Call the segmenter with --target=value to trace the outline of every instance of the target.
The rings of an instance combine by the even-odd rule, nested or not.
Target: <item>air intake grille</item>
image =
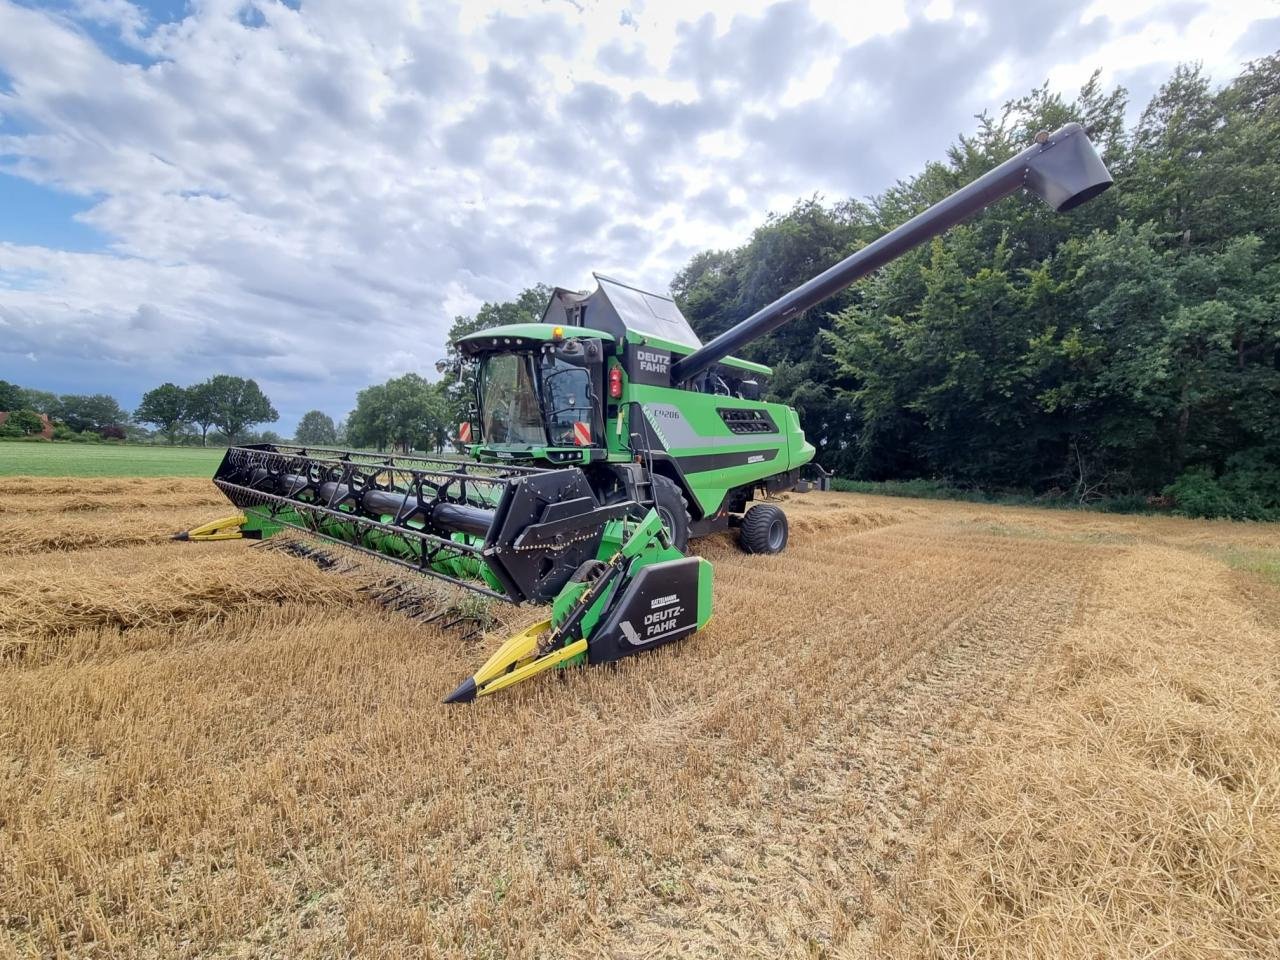
[[[718,408],[717,412],[730,431],[735,434],[768,434],[777,432],[776,424],[768,412],[762,409],[750,408]]]

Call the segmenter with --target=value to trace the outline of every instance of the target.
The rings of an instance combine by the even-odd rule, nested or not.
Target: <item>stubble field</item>
[[[205,479],[0,479],[0,956],[259,957],[399,956],[456,957],[1273,956],[1280,933],[1280,531],[1270,526],[1119,517],[831,494],[790,496],[791,546],[782,557],[744,557],[726,537],[698,544],[716,567],[716,617],[696,638],[614,668],[572,672],[461,709],[439,703],[508,630],[536,619],[538,611],[498,609],[502,622],[483,639],[387,608],[389,568],[344,561],[342,573],[251,543],[173,544],[167,534],[229,511]],[[426,608],[451,609],[451,596],[428,590]]]

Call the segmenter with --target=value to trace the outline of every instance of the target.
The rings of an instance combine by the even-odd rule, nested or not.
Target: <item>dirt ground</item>
[[[792,544],[782,557],[746,557],[724,536],[696,544],[716,567],[715,619],[699,636],[611,669],[571,671],[462,708],[439,702],[509,630],[535,620],[539,611],[499,609],[504,623],[482,639],[390,611],[375,599],[392,570],[373,562],[340,573],[251,543],[179,544],[164,535],[230,511],[207,480],[0,480],[0,956],[461,957],[1274,956],[1280,925],[1280,528],[828,494],[789,496]]]

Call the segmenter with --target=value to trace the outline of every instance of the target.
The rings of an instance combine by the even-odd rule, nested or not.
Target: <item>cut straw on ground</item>
[[[725,535],[697,543],[715,563],[716,617],[699,636],[613,668],[570,671],[458,710],[438,701],[507,634],[541,613],[504,607],[484,640],[389,608],[375,591],[399,571],[339,555],[336,569],[245,542],[198,544],[125,540],[137,497],[158,497],[146,534],[180,517],[190,525],[226,510],[197,482],[43,480],[46,495],[0,480],[0,514],[30,545],[0,562],[0,956],[486,957],[1261,956],[1280,938],[1277,686],[1280,586],[1259,572],[1280,550],[1280,531],[1264,526],[1081,514],[831,494],[789,497],[792,543],[783,557],[745,557]]]

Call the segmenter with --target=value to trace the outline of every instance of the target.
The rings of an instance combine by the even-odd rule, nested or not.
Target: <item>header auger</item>
[[[792,408],[760,400],[769,368],[728,355],[874,270],[1014,191],[1025,188],[1059,211],[1068,211],[1107,189],[1113,180],[1079,124],[1066,125],[904,224],[770,304],[703,346],[673,300],[597,275],[597,289],[589,294],[556,288],[540,322],[492,328],[462,337],[456,346],[476,368],[475,407],[459,430],[468,458],[403,456],[267,445],[229,449],[213,480],[242,512],[179,536],[193,540],[262,537],[291,527],[503,601],[551,605],[551,617],[505,642],[488,662],[446,699],[455,703],[498,691],[552,667],[613,661],[688,635],[705,625],[711,614],[711,567],[705,560],[685,555],[689,539],[736,526],[746,551],[773,555],[786,548],[787,517],[775,504],[751,502],[801,485],[815,455]]]

